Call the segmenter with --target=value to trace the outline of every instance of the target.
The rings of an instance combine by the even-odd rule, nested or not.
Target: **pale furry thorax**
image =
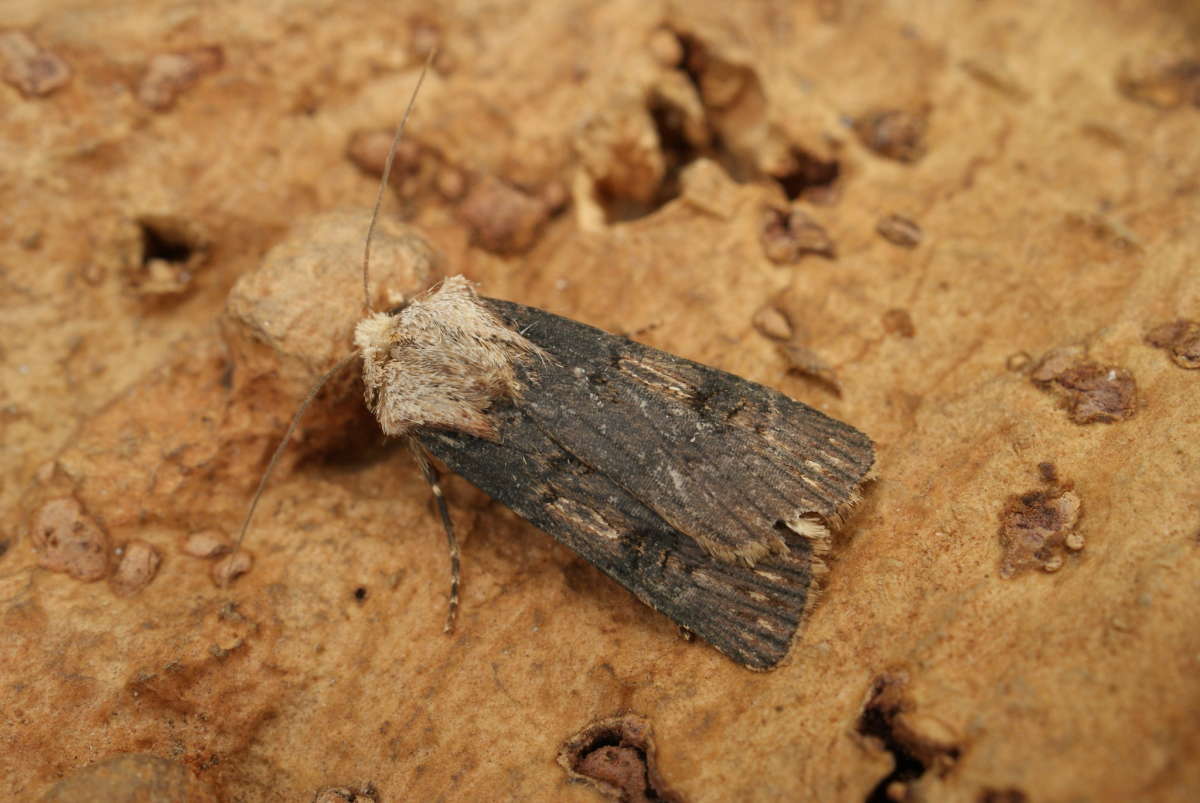
[[[469,281],[460,275],[446,278],[438,288],[394,315],[376,311],[356,324],[354,341],[362,355],[366,402],[387,436],[401,436],[420,428],[448,429],[494,440],[498,432],[486,412],[494,401],[519,396],[516,365],[544,352],[521,335],[507,326],[480,301]]]

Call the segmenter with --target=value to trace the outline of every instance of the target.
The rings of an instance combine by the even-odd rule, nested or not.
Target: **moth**
[[[769,388],[533,307],[479,296],[467,280],[457,275],[400,309],[369,312],[355,327],[355,352],[326,377],[361,356],[365,401],[386,435],[406,439],[433,492],[451,551],[451,588],[446,630],[452,631],[457,609],[460,559],[449,510],[427,453],[611,576],[641,600],[744,666],[763,671],[784,659],[818,592],[831,532],[855,506],[874,463],[874,443],[862,432]],[[389,155],[371,227],[378,212],[392,159]],[[243,536],[270,469],[269,465],[243,526]],[[370,233],[363,269],[366,307]],[[412,107],[412,100],[395,137],[398,142]]]

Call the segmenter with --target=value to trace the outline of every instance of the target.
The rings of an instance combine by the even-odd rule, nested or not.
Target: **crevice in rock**
[[[946,739],[947,734],[935,730],[932,720],[923,722],[914,715],[915,705],[904,693],[908,678],[904,672],[883,673],[875,679],[867,702],[860,716],[857,729],[860,734],[879,743],[893,758],[893,769],[879,781],[866,798],[866,803],[892,803],[914,799],[909,793],[909,785],[931,771],[944,775],[956,764],[962,748]]]
[[[137,221],[142,236],[142,267],[146,267],[156,260],[173,264],[185,264],[193,258],[194,246],[189,237],[181,232],[178,227],[167,225],[153,218],[145,217]]]
[[[668,788],[658,774],[655,761],[655,748],[648,721],[635,714],[625,714],[592,723],[567,740],[559,751],[558,762],[568,773],[573,780],[589,784],[602,794],[625,803],[647,803],[654,801],[681,803],[681,798]]]
[[[791,164],[789,169],[773,177],[790,200],[815,195],[819,198],[832,190],[840,175],[840,164],[836,159],[827,161],[821,160],[798,148],[792,147],[790,151]]]

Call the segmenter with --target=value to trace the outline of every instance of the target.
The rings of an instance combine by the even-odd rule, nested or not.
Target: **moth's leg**
[[[424,477],[429,484],[436,503],[448,542],[451,566],[451,580],[448,611],[444,626],[444,632],[448,634],[453,632],[459,604],[460,564],[460,552],[452,522],[437,473],[416,438],[408,437],[408,444]]]

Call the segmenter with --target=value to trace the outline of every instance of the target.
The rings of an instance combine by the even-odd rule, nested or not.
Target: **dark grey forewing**
[[[448,466],[618,580],[644,601],[745,665],[762,670],[782,660],[802,619],[813,584],[811,544],[778,525],[779,520],[804,511],[832,517],[849,504],[874,458],[871,442],[858,431],[764,387],[534,308],[488,300],[494,309],[553,359],[530,366],[536,380],[523,373],[524,392],[519,402],[498,404],[491,411],[502,437],[498,444],[456,433],[422,433],[421,441]],[[740,561],[714,559],[702,544],[717,545],[717,552],[740,554],[750,543],[781,545],[750,567]]]
[[[854,498],[874,459],[872,442],[864,434],[776,391],[734,376],[536,309],[493,300],[492,305],[530,339],[552,355],[557,364],[532,366],[538,377],[520,403],[550,437],[585,464],[606,475],[680,531],[694,537],[706,550],[726,558],[758,559],[779,537],[778,522],[806,512],[833,521]]]

